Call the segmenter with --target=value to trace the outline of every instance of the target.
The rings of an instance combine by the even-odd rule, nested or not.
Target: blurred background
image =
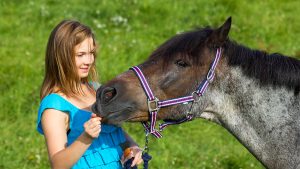
[[[261,49],[270,52],[278,52],[290,56],[300,58],[300,19],[299,15],[300,7],[300,1],[294,0],[267,0],[263,1],[259,0],[187,0],[97,0],[42,0],[38,1],[20,0],[0,0],[0,7],[0,160],[0,169],[42,169],[50,168],[43,136],[36,131],[36,119],[39,102],[39,91],[44,73],[44,57],[46,44],[51,31],[62,19],[72,19],[77,20],[91,27],[96,35],[96,39],[100,45],[97,66],[102,84],[118,74],[128,70],[128,68],[145,60],[156,47],[177,33],[200,27],[209,26],[216,27],[222,24],[228,17],[232,16],[232,28],[230,34],[231,39],[251,48]],[[150,137],[150,153],[154,158],[149,164],[151,169],[192,169],[196,168],[205,169],[239,169],[264,168],[229,132],[217,125],[207,121],[199,119],[181,125],[169,127],[163,132],[164,138],[159,140]],[[143,128],[139,123],[123,125],[124,129],[142,146],[144,145],[144,135]]]

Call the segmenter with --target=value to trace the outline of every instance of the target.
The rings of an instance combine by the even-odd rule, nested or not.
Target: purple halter
[[[193,102],[198,102],[201,96],[203,95],[207,88],[209,84],[213,81],[215,74],[215,69],[220,59],[221,55],[221,48],[218,48],[216,54],[215,58],[208,72],[206,77],[200,84],[196,91],[192,92],[192,94],[188,96],[161,101],[157,98],[154,95],[145,77],[139,67],[135,66],[129,69],[133,70],[139,79],[148,99],[147,101],[148,105],[148,110],[150,114],[151,119],[150,120],[150,124],[147,122],[142,122],[142,124],[147,132],[147,136],[150,133],[156,137],[157,138],[161,138],[162,136],[159,131],[155,129],[157,118],[157,114],[160,108],[174,105],[179,104],[186,104],[190,102],[195,103]],[[178,121],[167,121],[164,123],[159,125],[159,130],[161,131],[166,127],[169,125],[178,124],[188,121],[190,121],[193,119],[194,115],[189,113],[186,113],[186,117]]]

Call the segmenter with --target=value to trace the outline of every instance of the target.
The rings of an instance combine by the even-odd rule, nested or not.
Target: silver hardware
[[[159,99],[155,97],[154,100],[148,100],[150,99],[147,100],[148,108],[149,112],[158,111],[159,110],[158,103]]]

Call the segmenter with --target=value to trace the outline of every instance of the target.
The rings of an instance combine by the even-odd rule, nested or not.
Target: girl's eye
[[[84,54],[78,54],[75,56],[80,57],[84,56]]]
[[[188,63],[180,59],[176,61],[175,64],[179,67],[185,68],[186,67],[190,66]]]

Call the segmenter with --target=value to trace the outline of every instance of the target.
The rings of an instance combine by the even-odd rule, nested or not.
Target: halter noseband
[[[161,133],[157,130],[155,129],[157,118],[157,114],[160,108],[174,105],[179,104],[186,104],[190,102],[194,103],[199,101],[201,96],[203,95],[207,88],[209,84],[213,81],[215,74],[215,69],[220,59],[222,50],[221,48],[218,48],[216,54],[215,58],[211,65],[206,77],[200,84],[198,88],[190,95],[183,97],[160,101],[159,99],[155,97],[145,77],[139,67],[135,66],[129,69],[133,70],[139,79],[147,97],[148,109],[151,118],[150,120],[150,124],[147,122],[141,122],[144,127],[147,133],[146,136],[150,133],[156,137],[156,138],[160,138],[162,137]],[[187,114],[186,112],[186,117],[178,121],[165,121],[165,123],[159,125],[159,130],[161,131],[166,127],[169,125],[178,124],[188,121],[190,121],[193,119],[194,115],[189,112]]]

